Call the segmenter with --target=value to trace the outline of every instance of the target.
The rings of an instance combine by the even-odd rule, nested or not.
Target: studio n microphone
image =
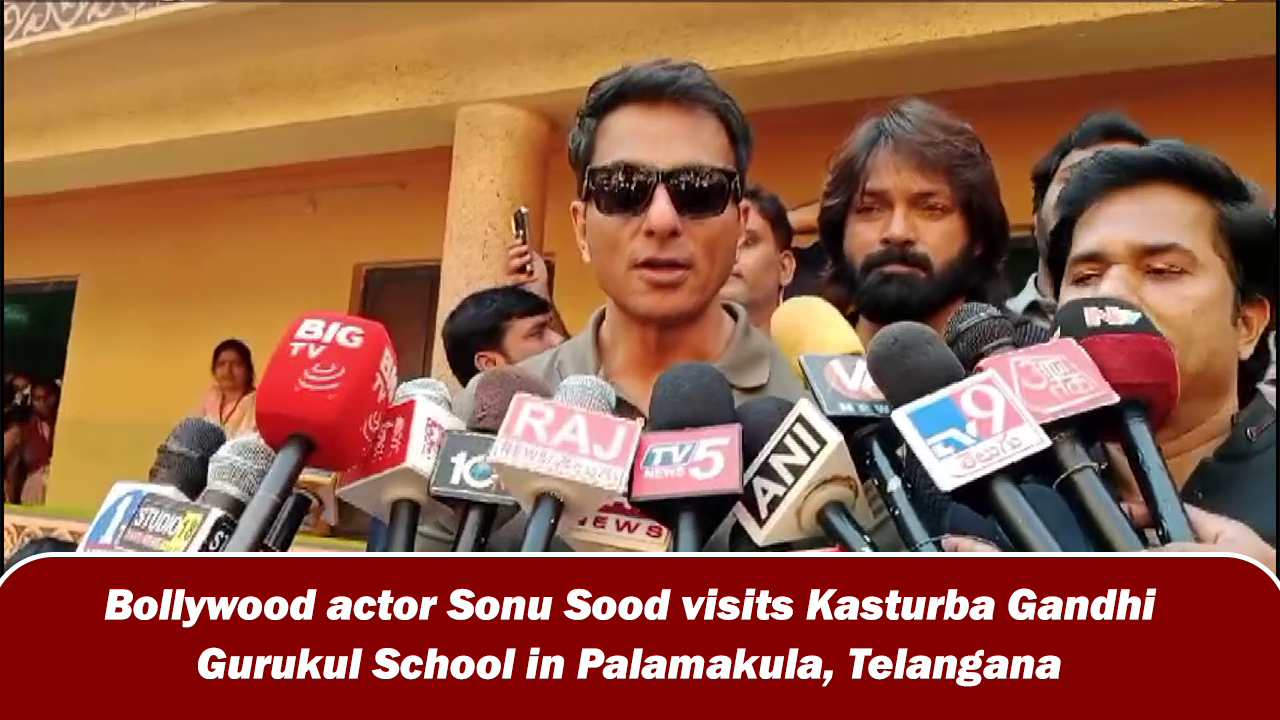
[[[337,489],[337,497],[370,515],[387,522],[387,548],[389,552],[413,552],[416,542],[417,529],[423,508],[431,503],[428,487],[432,475],[439,461],[446,431],[462,429],[464,423],[452,415],[450,397],[444,384],[430,377],[405,382],[396,389],[393,402],[383,414],[379,431],[368,455],[357,468],[346,474]]]
[[[908,446],[941,490],[983,514],[994,514],[1005,533],[1019,550],[1035,552],[1061,552],[1061,547],[1004,469],[1049,447],[1051,441],[1001,379],[995,373],[983,372],[967,377],[961,363],[931,328],[915,322],[898,322],[880,330],[869,345],[867,358],[868,368],[885,397],[895,407],[891,417]]]
[[[1103,377],[1120,398],[1116,411],[1119,440],[1155,524],[1156,533],[1162,543],[1197,542],[1153,432],[1163,426],[1177,405],[1180,390],[1178,369],[1173,347],[1138,307],[1118,298],[1096,297],[1070,301],[1059,308],[1055,317],[1055,328],[1061,336],[1075,339],[1094,362]]]
[[[649,421],[637,452],[629,496],[632,504],[671,530],[673,552],[700,552],[716,527],[725,520],[742,493],[742,461],[741,428],[736,419],[733,391],[727,380],[712,364],[703,362],[679,362],[669,367],[656,379],[651,395]]]
[[[1052,485],[1064,495],[1077,515],[1085,521],[1097,545],[1115,552],[1142,552],[1146,547],[1108,490],[1097,465],[1090,456],[1084,442],[1097,442],[1096,434],[1082,440],[1080,430],[1098,424],[1098,410],[1114,406],[1120,400],[1086,352],[1073,339],[1052,339],[1032,347],[1018,348],[1014,337],[1015,327],[1011,319],[995,307],[979,303],[965,303],[951,316],[944,333],[948,345],[965,367],[993,371],[1001,377],[1052,440],[1051,454],[1057,475]]]
[[[595,376],[573,375],[562,380],[552,401],[526,394],[515,395],[489,453],[489,464],[497,472],[508,492],[515,496],[528,516],[520,551],[545,553],[561,524],[570,528],[581,519],[594,514],[605,502],[626,493],[641,430],[638,423],[613,416],[616,395],[609,383]]]
[[[270,360],[256,394],[256,426],[262,438],[278,454],[257,492],[248,504],[225,550],[229,552],[256,552],[306,465],[342,472],[359,465],[366,456],[381,427],[381,422],[396,384],[396,356],[385,328],[374,321],[335,313],[315,312],[304,314],[290,326]]]
[[[797,297],[784,302],[772,316],[770,333],[784,355],[791,358],[824,414],[843,432],[860,478],[870,480],[905,546],[914,551],[937,552],[941,549],[922,522],[902,482],[901,469],[891,445],[885,444],[885,434],[895,436],[886,422],[891,408],[868,371],[861,341],[847,321],[834,306],[817,297]]]
[[[803,398],[794,404],[772,396],[750,399],[738,407],[736,413],[742,432],[743,455],[749,464],[744,474],[742,498],[732,509],[735,517],[755,545],[764,547],[784,544],[825,536],[847,551],[870,552],[877,549],[853,514],[861,488],[854,465],[842,435],[810,401]]]
[[[431,477],[429,489],[431,497],[451,508],[458,519],[452,548],[453,552],[481,552],[486,546],[493,529],[505,521],[499,514],[510,516],[519,508],[519,502],[508,492],[488,461],[488,453],[513,398],[520,393],[546,398],[552,395],[549,385],[540,378],[517,366],[501,366],[483,372],[470,384],[472,405],[466,431],[452,430],[446,432],[440,458]]]
[[[227,440],[224,430],[218,425],[203,418],[189,417],[179,422],[161,444],[148,474],[149,482],[171,485],[178,488],[188,499],[195,499],[203,490],[207,481],[207,467],[210,458]]]

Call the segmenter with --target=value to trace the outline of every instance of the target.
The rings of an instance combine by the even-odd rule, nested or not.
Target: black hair
[[[49,536],[31,538],[14,551],[6,560],[4,564],[4,573],[6,574],[20,562],[28,558],[48,553],[66,553],[75,552],[77,545],[71,541]]]
[[[581,192],[585,174],[594,154],[596,133],[600,124],[610,113],[626,105],[648,103],[671,103],[705,110],[713,114],[723,126],[733,149],[735,168],[745,183],[752,152],[752,135],[750,125],[738,104],[711,76],[705,68],[696,63],[663,58],[622,67],[595,80],[589,88],[582,104],[578,110],[568,140],[568,158]]]
[[[511,321],[548,314],[553,310],[548,300],[522,287],[509,285],[480,290],[465,297],[449,314],[442,327],[441,335],[447,361],[456,379],[464,386],[480,372],[475,363],[475,354],[485,351],[502,352],[505,330]]]
[[[249,347],[239,339],[229,338],[218,343],[213,352],[211,362],[211,372],[215,371],[219,357],[225,350],[230,350],[236,353],[246,368],[247,376],[247,390],[255,390],[256,373]]]
[[[1051,230],[1046,261],[1055,296],[1059,295],[1075,229],[1082,215],[1095,204],[1117,191],[1154,183],[1174,184],[1200,196],[1215,207],[1220,238],[1220,252],[1234,284],[1237,304],[1263,298],[1270,304],[1272,315],[1267,327],[1274,324],[1277,292],[1277,227],[1273,211],[1265,206],[1253,186],[1216,155],[1176,139],[1160,139],[1140,147],[1118,147],[1106,149],[1084,161],[1068,181],[1057,201],[1058,219]],[[1260,341],[1249,358],[1239,363],[1238,388],[1241,407],[1250,401],[1269,364],[1267,343]]]
[[[844,253],[845,226],[852,204],[865,187],[868,166],[882,149],[907,156],[929,170],[941,173],[948,181],[966,223],[976,269],[965,299],[1001,306],[1009,294],[999,271],[1010,240],[1010,228],[992,161],[981,139],[967,122],[922,99],[910,98],[898,101],[883,112],[866,118],[849,136],[834,157],[822,194],[817,224],[819,240],[832,260],[824,295],[843,312],[849,312],[851,301],[847,296],[854,271]]]
[[[1146,145],[1151,140],[1134,121],[1124,114],[1115,110],[1104,110],[1088,114],[1077,123],[1075,127],[1059,138],[1052,148],[1033,167],[1031,172],[1033,216],[1039,220],[1043,203],[1052,182],[1066,156],[1075,151],[1110,143],[1127,143],[1138,146]],[[1048,231],[1046,227],[1038,231],[1047,235]],[[1045,224],[1038,221],[1037,226],[1041,227]]]
[[[788,211],[780,196],[757,184],[749,184],[744,194],[744,199],[751,203],[770,227],[777,249],[782,252],[790,251],[794,234],[788,215]]]

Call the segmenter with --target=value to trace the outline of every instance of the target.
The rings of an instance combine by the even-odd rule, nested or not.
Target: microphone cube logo
[[[984,371],[903,406],[892,413],[891,417],[907,444],[943,492],[949,492],[1049,447],[1049,438],[1003,380],[994,372]]]
[[[490,452],[490,463],[530,473],[573,480],[618,494],[626,490],[640,434],[640,426],[629,420],[568,406],[520,392],[514,396]]]
[[[655,500],[676,497],[735,494],[741,492],[742,465],[741,429],[738,424],[674,431],[655,432],[642,435],[636,456],[630,495],[632,499]]]
[[[978,363],[978,369],[994,371],[1008,384],[1036,422],[1041,425],[1118,403],[1120,398],[1105,380],[1094,362],[1083,348],[1074,340],[1065,338],[1018,350],[989,357]]]
[[[869,373],[863,356],[848,354],[811,354],[799,356],[800,367],[813,392],[816,401],[826,415],[839,417],[880,418],[889,416],[891,408]]]
[[[1096,328],[1105,326],[1120,327],[1129,327],[1138,323],[1143,317],[1142,313],[1134,310],[1115,306],[1085,306],[1083,310],[1084,321],[1087,327]]]
[[[488,461],[488,452],[493,443],[493,436],[482,433],[451,431],[445,434],[440,453],[440,460],[431,478],[430,492],[432,496],[496,505],[514,505],[519,503],[505,490],[500,478]]]

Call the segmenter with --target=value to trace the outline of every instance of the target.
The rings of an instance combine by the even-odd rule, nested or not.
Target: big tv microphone
[[[671,530],[673,552],[700,552],[716,527],[726,518],[742,494],[742,461],[741,428],[737,421],[732,387],[713,365],[703,362],[680,362],[669,367],[656,379],[651,395],[649,421],[637,452],[629,496],[632,504]]]
[[[205,487],[209,459],[226,441],[226,434],[220,426],[203,418],[189,417],[179,422],[168,435],[158,449],[148,475],[149,482],[171,485],[178,488],[188,499],[195,499]]]
[[[417,529],[423,506],[429,504],[428,484],[439,460],[446,431],[461,429],[464,423],[452,415],[450,398],[444,384],[429,377],[406,382],[396,389],[394,402],[383,415],[379,432],[368,455],[358,468],[347,474],[336,493],[340,499],[387,523],[387,548],[389,552],[412,552],[415,546]]]
[[[613,416],[616,395],[609,383],[595,376],[573,375],[562,380],[552,401],[522,393],[514,397],[489,453],[489,462],[509,492],[519,500],[528,517],[520,552],[546,552],[563,518],[569,527],[598,510],[605,502],[626,493],[633,460],[641,431],[638,423]]]
[[[248,505],[225,550],[229,552],[256,552],[306,464],[340,472],[357,466],[367,454],[381,427],[381,421],[396,384],[396,357],[386,329],[375,321],[336,313],[316,312],[304,314],[290,326],[271,358],[256,394],[256,426],[263,440],[278,453],[261,486]]]
[[[501,480],[488,462],[488,453],[514,396],[523,393],[535,397],[550,398],[552,393],[548,383],[518,366],[501,366],[483,372],[471,384],[472,407],[465,431],[453,430],[446,432],[439,460],[431,477],[429,489],[431,497],[451,508],[458,520],[452,548],[452,552],[481,552],[487,545],[489,536],[499,523],[499,514],[512,515],[520,503],[506,491]]]
[[[1120,398],[1116,411],[1120,442],[1144,499],[1155,521],[1157,535],[1163,544],[1196,541],[1172,478],[1162,456],[1153,431],[1162,427],[1176,407],[1179,394],[1179,375],[1173,348],[1140,309],[1118,298],[1096,297],[1070,301],[1059,308],[1055,318],[1055,327],[1059,335],[1076,340],[1093,361],[1103,377]]]
[[[735,518],[756,546],[766,547],[826,536],[847,551],[870,552],[877,550],[852,512],[861,488],[854,465],[842,435],[808,399],[802,399],[794,405],[778,398],[762,397],[746,401],[735,411],[742,429],[743,456],[750,459],[744,478],[742,498],[733,508]]]
[[[1114,552],[1142,552],[1146,547],[1114,500],[1081,438],[1080,429],[1097,423],[1097,411],[1114,406],[1120,400],[1086,352],[1073,339],[1051,339],[1041,344],[1019,349],[1016,344],[1014,322],[996,307],[980,303],[965,303],[952,315],[944,332],[945,341],[965,367],[993,371],[1001,377],[1052,440],[1051,450],[1057,476],[1052,485],[1064,495],[1078,517],[1084,519],[1097,545]],[[1087,442],[1095,442],[1098,437],[1089,435]]]
[[[915,322],[898,322],[880,330],[868,346],[867,366],[886,399],[896,408],[890,416],[911,450],[940,489],[983,514],[994,514],[1007,536],[1019,550],[1034,552],[1062,552],[1061,547],[1004,469],[1049,447],[1049,438],[998,376],[987,371],[966,377],[965,369],[933,329]]]
[[[861,340],[836,308],[821,298],[797,297],[782,303],[771,319],[771,334],[776,344],[793,362],[824,414],[843,431],[860,478],[869,478],[906,547],[914,551],[937,552],[942,550],[925,527],[902,481],[895,454],[885,444],[886,422],[891,409],[868,372]]]

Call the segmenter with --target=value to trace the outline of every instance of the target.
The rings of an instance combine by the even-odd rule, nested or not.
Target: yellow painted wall
[[[178,418],[190,410],[207,382],[208,354],[219,339],[235,334],[249,341],[261,365],[289,319],[304,308],[349,308],[353,268],[357,263],[439,258],[449,167],[449,151],[437,150],[5,202],[5,279],[80,276],[49,497],[50,504],[92,508],[113,480],[144,474],[159,441]],[[940,95],[936,99],[973,122],[995,158],[1012,221],[1029,222],[1028,168],[1057,137],[1091,108],[1120,107],[1156,134],[1176,134],[1215,150],[1274,193],[1276,182],[1275,58],[1004,87]],[[829,154],[873,102],[773,111],[752,119],[759,142],[753,176],[796,204],[816,198]],[[574,189],[561,144],[547,156],[548,190],[544,248],[558,260],[556,301],[571,329],[577,329],[602,298],[573,247],[567,208]]]

